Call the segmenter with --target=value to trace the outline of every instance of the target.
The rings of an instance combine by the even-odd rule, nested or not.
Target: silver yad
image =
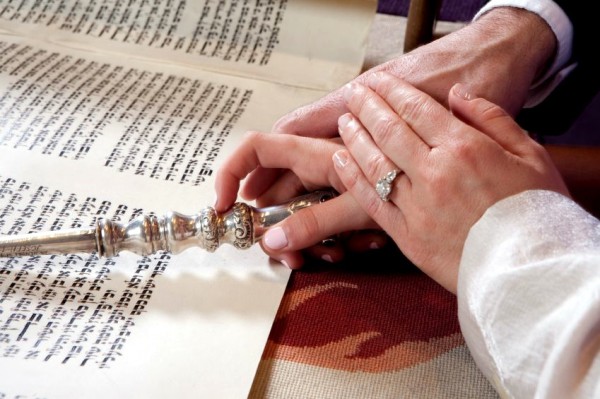
[[[198,247],[213,253],[221,244],[228,243],[239,249],[248,249],[263,236],[267,229],[302,209],[318,204],[334,197],[336,193],[331,190],[314,192],[294,198],[286,203],[270,207],[256,208],[244,203],[236,202],[228,212],[218,213],[211,207],[204,208],[196,215],[187,216],[172,211],[161,217],[143,215],[126,224],[101,219],[93,227],[85,229],[73,229],[0,237],[0,257],[8,257],[97,252],[99,257],[112,257],[125,250],[144,256],[160,251],[165,251],[175,254],[192,247]]]

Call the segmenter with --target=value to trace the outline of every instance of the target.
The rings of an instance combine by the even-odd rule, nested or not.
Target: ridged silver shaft
[[[56,254],[87,253],[97,252],[98,256],[111,257],[122,251],[128,251],[145,256],[162,250],[176,254],[190,247],[199,247],[211,252],[215,251],[221,244],[228,243],[239,249],[247,249],[260,239],[268,228],[300,210],[325,201],[335,196],[335,192],[329,190],[310,193],[293,199],[281,205],[262,208],[256,208],[237,201],[230,210],[220,215],[211,207],[207,207],[197,214],[188,216],[171,211],[162,217],[150,216],[142,216],[124,224],[103,219],[99,220],[95,227],[86,229],[74,229],[0,237],[0,257],[11,257]]]

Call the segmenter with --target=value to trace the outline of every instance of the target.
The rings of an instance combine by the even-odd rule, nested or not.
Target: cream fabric
[[[459,317],[465,340],[477,364],[503,397],[526,398],[600,398],[600,222],[569,199],[557,193],[536,190],[525,192],[501,201],[490,208],[471,230],[466,241],[460,266],[458,287]]]

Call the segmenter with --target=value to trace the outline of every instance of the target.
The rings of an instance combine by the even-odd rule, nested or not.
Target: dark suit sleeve
[[[538,135],[557,135],[566,132],[595,96],[600,88],[600,66],[598,55],[593,53],[599,48],[597,40],[600,36],[596,27],[597,17],[590,7],[590,3],[580,0],[554,0],[565,12],[571,20],[574,30],[572,61],[577,62],[577,66],[543,103],[531,109],[525,109],[519,114],[518,119],[522,126],[528,130]]]

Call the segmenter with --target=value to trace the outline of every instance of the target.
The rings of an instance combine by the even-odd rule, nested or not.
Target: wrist
[[[537,14],[528,10],[514,7],[506,7],[502,6],[491,9],[480,16],[472,23],[472,27],[479,30],[481,34],[488,38],[494,38],[497,43],[496,50],[502,52],[504,56],[511,60],[509,67],[515,68],[515,72],[526,72],[530,79],[529,86],[543,77],[552,65],[558,51],[558,42],[552,29],[544,19]]]

